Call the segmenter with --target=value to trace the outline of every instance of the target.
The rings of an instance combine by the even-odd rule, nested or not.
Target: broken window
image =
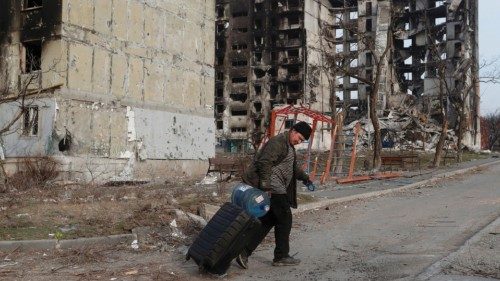
[[[300,23],[300,21],[299,16],[293,15],[294,16],[290,16],[288,20],[289,26],[292,27],[294,25],[299,25]]]
[[[256,112],[261,112],[262,108],[262,103],[260,102],[256,102],[255,101],[254,106]]]
[[[366,15],[372,15],[372,2],[366,2],[366,7],[365,5],[366,9]]]
[[[224,13],[225,15],[224,10],[225,10],[224,7],[220,6],[218,6],[217,9],[217,17],[220,18],[224,17]]]
[[[236,77],[232,78],[232,83],[246,83],[247,81],[247,77]]]
[[[371,69],[367,69],[365,73],[366,73],[365,79],[366,77],[366,79],[371,81],[373,78],[373,71]]]
[[[373,53],[366,53],[366,58],[365,65],[368,66],[372,66],[373,59],[372,54]]]
[[[223,121],[221,120],[217,120],[216,124],[217,128],[217,130],[222,130],[223,128]]]
[[[264,38],[260,36],[256,36],[254,39],[254,42],[256,46],[260,46],[264,44]]]
[[[244,17],[248,15],[247,11],[242,11],[238,12],[235,12],[232,14],[233,18],[242,17]]]
[[[232,46],[233,51],[234,50],[242,50],[247,49],[247,44],[243,43],[238,44],[238,43],[234,44]]]
[[[271,99],[275,99],[278,94],[278,86],[276,84],[272,84],[270,87],[270,95]],[[272,106],[271,107],[272,109]]]
[[[408,48],[412,46],[412,39],[405,39],[404,42],[403,46],[404,48]]]
[[[235,133],[238,132],[245,132],[247,131],[246,127],[233,127],[232,129],[231,127],[231,132]]]
[[[224,56],[218,56],[217,59],[217,65],[223,65],[224,61]]]
[[[349,19],[354,20],[352,19],[357,19],[358,17],[358,12],[356,11],[352,11],[354,12],[350,12],[349,15]]]
[[[254,28],[258,30],[261,29],[262,29],[263,25],[261,20],[260,19],[256,19],[254,22]]]
[[[21,60],[22,64],[21,66],[23,73],[28,73],[41,70],[42,41],[38,40],[36,41],[24,42],[23,44],[24,58]]]
[[[288,71],[288,74],[291,75],[298,75],[300,70],[298,66],[290,66],[287,71]]]
[[[245,60],[235,60],[237,61],[232,61],[232,66],[236,67],[247,66],[248,62]]]
[[[43,3],[43,1],[41,0],[24,0],[23,7],[24,9],[28,9],[33,8],[42,7]]]
[[[291,50],[287,50],[288,59],[289,58],[298,58],[299,56],[299,51],[298,49],[295,49]]]
[[[265,76],[266,72],[264,70],[256,68],[255,70],[254,68],[254,73],[256,77],[257,78],[261,78]]]
[[[454,25],[454,39],[458,39],[460,38],[461,30],[461,25],[457,24],[458,25]]]
[[[237,28],[233,30],[236,31],[238,33],[244,33],[248,32],[248,28]]]
[[[358,44],[356,43],[351,43],[350,46],[350,51],[357,51],[358,49]]]
[[[23,109],[23,129],[22,134],[26,136],[34,136],[38,135],[39,121],[39,108],[36,106],[31,106]]]
[[[265,11],[264,10],[264,3],[255,3],[255,12]]]
[[[255,85],[254,87],[255,91],[255,95],[261,95],[261,85]]]
[[[295,31],[291,31],[288,35],[288,39],[291,40],[296,39],[300,39],[300,31],[298,30],[293,30]]]
[[[301,84],[299,83],[292,83],[288,84],[288,92],[291,93],[296,93],[300,92]]]
[[[276,52],[271,52],[271,61],[273,61],[273,62],[278,60],[278,53]]]
[[[247,99],[247,94],[245,93],[232,93],[231,95],[230,93],[230,98],[234,101],[245,102]]]
[[[293,119],[286,119],[285,122],[285,129],[289,129],[292,128],[293,124],[294,126],[295,120]]]
[[[220,33],[224,31],[225,29],[225,28],[224,24],[218,24],[217,27],[217,32]]]
[[[254,54],[254,58],[256,63],[260,63],[262,59],[262,53],[260,52],[255,52]]]
[[[372,19],[366,19],[366,28],[365,28],[367,32],[371,32],[373,28],[372,27]]]
[[[217,104],[216,107],[216,111],[218,114],[222,114],[223,113],[225,109],[224,105],[220,104]]]
[[[297,103],[297,99],[292,98],[288,98],[290,99],[287,99],[287,104],[292,105],[296,105]]]
[[[231,115],[234,116],[245,116],[247,115],[247,111],[245,110],[231,110]]]
[[[254,121],[255,127],[258,127],[256,128],[260,127],[262,122],[261,121],[263,120],[259,119],[255,119]]]
[[[216,91],[216,97],[218,98],[222,98],[223,96],[223,88],[217,88]]]
[[[291,8],[295,8],[300,6],[300,2],[297,0],[288,0],[288,7]]]
[[[223,80],[224,76],[224,72],[220,71],[222,72],[217,72],[217,80]]]

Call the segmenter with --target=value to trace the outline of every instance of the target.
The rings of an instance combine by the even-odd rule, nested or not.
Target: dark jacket
[[[308,180],[308,175],[297,166],[296,154],[293,146],[289,145],[289,132],[287,131],[272,138],[259,150],[243,176],[243,182],[257,188],[266,191],[270,191],[271,189],[270,184],[271,168],[277,165],[285,159],[288,153],[288,149],[293,149],[294,159],[294,172],[287,191],[288,200],[292,208],[297,208],[297,180]]]

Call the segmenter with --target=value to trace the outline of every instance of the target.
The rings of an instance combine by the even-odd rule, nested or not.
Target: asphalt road
[[[241,270],[235,266],[231,267],[228,278],[232,280],[413,280],[430,266],[460,248],[469,238],[500,216],[500,165],[494,165],[484,169],[441,181],[435,184],[410,191],[362,201],[356,201],[344,206],[333,206],[319,210],[306,212],[294,217],[291,242],[291,254],[299,253],[295,256],[303,261],[297,267],[271,267],[272,255],[272,243],[262,245],[250,259],[250,270]],[[500,250],[497,242],[493,257],[470,257],[479,258],[500,259]]]

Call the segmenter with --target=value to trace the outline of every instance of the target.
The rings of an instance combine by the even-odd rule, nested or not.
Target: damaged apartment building
[[[330,48],[321,41],[321,22],[332,22],[331,7],[329,1],[317,0],[251,0],[216,0],[215,106],[216,135],[227,150],[240,151],[250,144],[246,140],[259,141],[269,124],[270,110],[277,105],[296,104],[304,104],[318,111],[328,111],[330,88],[327,78],[327,70],[322,61],[322,50]]]
[[[446,99],[444,103],[447,108],[451,128],[457,130],[459,114],[453,104],[464,103],[466,126],[464,144],[472,148],[480,146],[478,66],[478,0],[340,0],[318,1],[309,0],[245,1],[218,0],[216,8],[216,67],[215,104],[216,134],[218,138],[232,142],[251,138],[265,131],[270,111],[276,104],[294,104],[303,103],[325,113],[342,109],[346,112],[345,123],[367,117],[370,105],[368,99],[372,86],[358,80],[356,76],[373,81],[376,73],[376,63],[385,49],[389,50],[381,65],[377,109],[380,117],[392,110],[402,110],[414,116],[425,116],[442,123],[439,106],[439,84],[446,84]],[[334,70],[333,64],[340,65],[343,71]],[[444,77],[438,73],[443,65]],[[334,110],[330,99],[336,99]]]
[[[1,147],[8,172],[13,173],[25,157],[49,156],[59,160],[71,179],[101,180],[112,178],[145,178],[202,174],[206,171],[206,160],[215,155],[214,90],[214,58],[215,2],[188,0],[179,1],[167,0],[148,1],[132,0],[99,1],[90,0],[0,0],[0,128],[4,128],[21,112],[21,116],[8,132],[1,135]]]

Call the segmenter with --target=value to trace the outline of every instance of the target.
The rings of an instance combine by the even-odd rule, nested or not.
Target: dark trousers
[[[270,201],[270,209],[267,214],[260,218],[261,226],[256,232],[250,240],[250,241],[245,248],[246,253],[249,257],[270,231],[272,227],[275,227],[275,242],[276,246],[274,252],[274,259],[277,260],[289,256],[289,238],[292,225],[292,216],[289,201],[288,203],[287,195],[283,194],[272,194]]]

